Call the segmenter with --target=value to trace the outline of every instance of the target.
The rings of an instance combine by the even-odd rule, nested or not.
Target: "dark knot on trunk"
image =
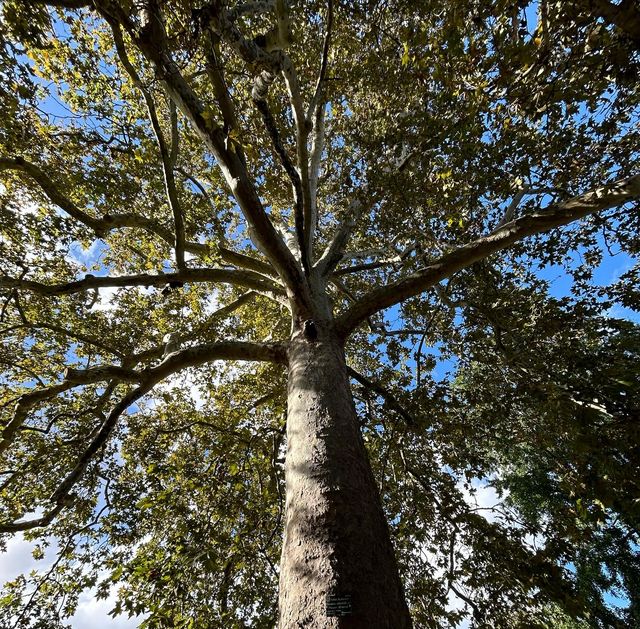
[[[305,337],[308,341],[313,342],[317,340],[318,336],[318,332],[314,321],[310,319],[303,321],[303,333]]]

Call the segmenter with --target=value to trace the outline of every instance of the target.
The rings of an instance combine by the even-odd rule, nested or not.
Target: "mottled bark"
[[[360,431],[349,383],[342,345],[330,321],[315,320],[317,339],[300,329],[294,332],[289,349],[289,374],[286,473],[286,516],[280,580],[280,629],[361,628],[411,628],[411,621],[405,601],[387,525]],[[351,598],[351,613],[341,617],[328,616],[326,608],[327,595]]]

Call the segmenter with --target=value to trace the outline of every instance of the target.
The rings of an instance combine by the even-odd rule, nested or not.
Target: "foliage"
[[[0,625],[26,627],[64,627],[82,591],[93,587],[100,598],[118,592],[114,614],[143,614],[142,627],[274,627],[284,503],[286,374],[274,357],[295,324],[286,302],[293,289],[286,255],[303,265],[294,177],[282,154],[294,165],[311,200],[301,201],[315,234],[311,263],[331,248],[338,228],[353,221],[349,244],[339,251],[328,284],[337,318],[348,328],[347,352],[362,429],[392,532],[415,626],[452,628],[467,618],[477,627],[620,627],[640,624],[638,447],[640,332],[635,323],[607,316],[614,304],[638,311],[637,265],[608,286],[597,286],[592,276],[608,251],[636,257],[640,248],[638,198],[617,182],[634,175],[639,140],[640,11],[629,3],[592,2],[354,0],[290,2],[292,42],[285,52],[264,53],[253,40],[276,23],[270,3],[261,3],[3,0],[0,33],[0,281],[2,346],[0,526],[54,515],[23,534],[56,563],[6,584],[0,602]],[[490,233],[506,234],[512,225],[515,238],[454,267],[451,256]],[[159,62],[144,7],[160,10],[175,72]],[[95,442],[120,401],[165,364],[173,367],[123,409],[107,439]],[[262,347],[258,362],[222,362],[217,348],[228,341]],[[572,280],[570,296],[554,297],[540,269],[561,265]],[[283,255],[257,226],[259,204],[291,253]],[[401,282],[442,265],[446,273],[412,292]],[[488,486],[502,499],[494,510],[473,503]],[[255,98],[256,77],[271,73],[267,97]],[[551,216],[566,217],[521,234],[516,229]],[[60,485],[80,463],[83,472],[64,493]],[[213,348],[207,360],[192,361],[188,350]],[[185,352],[165,355],[170,333]],[[94,379],[92,369],[106,366],[122,369]],[[391,298],[371,291],[382,286],[398,290]],[[174,80],[184,76],[192,103]],[[595,189],[603,202],[583,201]]]

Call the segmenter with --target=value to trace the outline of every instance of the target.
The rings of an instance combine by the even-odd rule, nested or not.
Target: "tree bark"
[[[286,514],[280,578],[280,629],[360,628],[365,629],[404,629],[412,626],[401,583],[385,517],[360,431],[346,368],[343,347],[331,322],[316,322],[317,338],[301,329],[295,331],[291,340],[288,357],[289,364],[286,475]],[[328,615],[328,607],[341,606],[346,615],[336,616]]]

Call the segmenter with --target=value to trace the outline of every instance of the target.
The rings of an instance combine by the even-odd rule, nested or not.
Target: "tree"
[[[626,503],[638,492],[625,465],[638,434],[616,428],[637,419],[637,388],[606,388],[610,380],[628,381],[616,366],[594,399],[594,374],[563,374],[562,365],[597,348],[604,365],[621,365],[636,328],[609,331],[601,315],[617,294],[627,306],[638,303],[627,283],[596,295],[589,279],[606,246],[637,254],[640,176],[632,173],[638,147],[638,8],[632,3],[434,2],[195,2],[184,0],[4,0],[1,56],[2,322],[5,390],[2,394],[2,532],[58,540],[58,559],[45,575],[12,582],[2,600],[4,618],[16,626],[56,626],[73,611],[79,590],[96,585],[100,596],[121,585],[115,612],[147,613],[146,626],[266,626],[295,627],[396,627],[453,625],[469,612],[477,626],[582,622],[621,623],[593,587],[585,595],[570,564],[567,537],[596,573],[615,538],[619,553],[608,561],[637,584],[637,518]],[[581,426],[591,454],[596,426],[610,422],[609,450],[597,462],[625,483],[618,496],[594,481],[581,492],[559,494],[556,461],[568,462],[579,482],[595,469],[575,443],[556,444],[542,438],[560,422]],[[489,522],[466,505],[455,477],[490,478],[498,471],[522,522]],[[534,266],[566,261],[577,251],[585,260],[574,266],[574,300],[556,304]],[[564,318],[595,332],[581,344],[523,365],[521,354],[541,352]],[[433,380],[422,352],[428,344],[461,361],[451,385]],[[551,513],[550,495],[563,507],[546,531],[546,550],[533,550],[525,535],[542,533],[540,512]],[[550,315],[528,335],[536,306]],[[571,526],[576,517],[594,535],[581,537]],[[495,442],[476,441],[496,423]],[[597,419],[587,421],[574,407],[588,407]],[[452,592],[464,609],[446,606]],[[558,390],[555,407],[543,394]],[[555,380],[544,369],[558,363]]]

